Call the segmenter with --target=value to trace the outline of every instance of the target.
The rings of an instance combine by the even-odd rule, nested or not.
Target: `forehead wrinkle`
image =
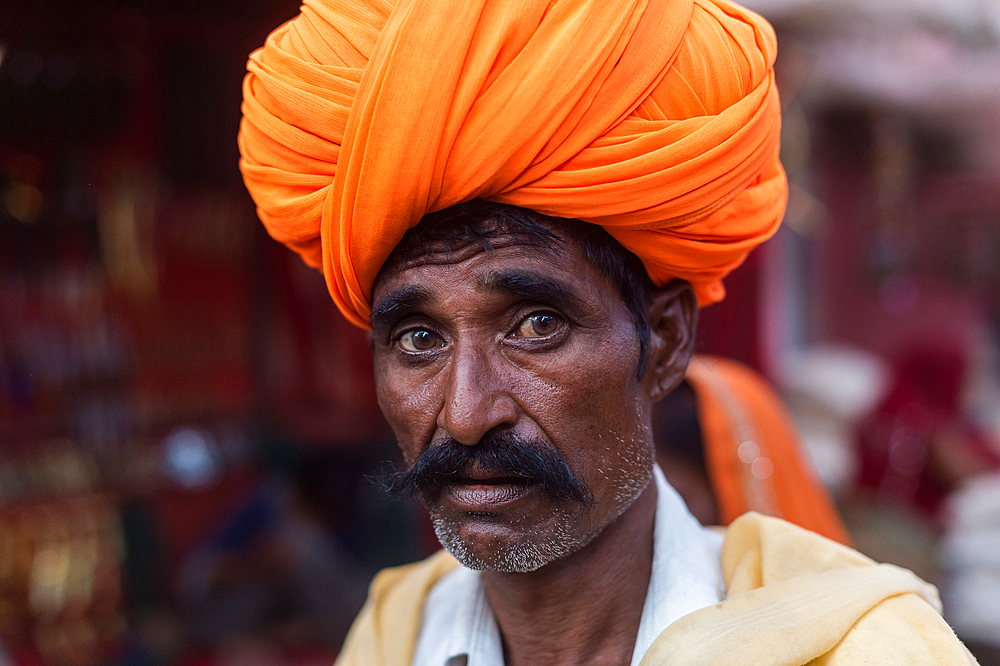
[[[532,271],[518,270],[492,270],[476,278],[476,285],[478,289],[487,292],[500,292],[523,298],[527,300],[561,303],[573,306],[581,306],[581,299],[574,290],[561,281],[544,274]]]

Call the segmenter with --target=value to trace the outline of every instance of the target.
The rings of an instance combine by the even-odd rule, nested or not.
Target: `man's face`
[[[648,383],[637,378],[639,343],[635,328],[615,287],[586,260],[578,241],[554,228],[566,240],[554,243],[558,250],[539,248],[506,234],[490,240],[491,252],[474,243],[452,253],[434,252],[398,265],[376,284],[373,295],[373,339],[376,389],[379,403],[399,441],[406,464],[412,468],[424,453],[447,444],[463,453],[498,434],[561,461],[589,491],[591,502],[550,493],[545,485],[473,460],[447,472],[438,490],[423,494],[440,541],[467,567],[512,572],[531,571],[570,554],[587,544],[630,506],[650,481],[653,456]]]

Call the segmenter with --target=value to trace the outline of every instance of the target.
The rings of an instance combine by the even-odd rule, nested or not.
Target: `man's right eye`
[[[443,346],[443,340],[435,333],[426,329],[413,329],[403,333],[398,339],[398,343],[405,352],[416,353],[428,351],[436,347]]]

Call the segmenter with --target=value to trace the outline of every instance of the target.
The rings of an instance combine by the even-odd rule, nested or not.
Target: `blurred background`
[[[236,136],[246,55],[276,26],[295,15],[298,3],[286,0],[5,0],[0,11],[0,664],[329,664],[376,569],[422,557],[437,546],[418,508],[384,499],[366,478],[395,457],[394,444],[375,403],[366,341],[334,311],[321,277],[264,234],[237,170]],[[702,311],[698,350],[740,360],[774,382],[794,414],[804,449],[837,502],[856,547],[873,557],[910,567],[942,589],[946,616],[985,664],[1000,663],[1000,53],[1000,1],[989,0],[748,0],[777,27],[781,48],[777,67],[784,111],[783,159],[792,187],[783,229],[727,280],[728,300]]]

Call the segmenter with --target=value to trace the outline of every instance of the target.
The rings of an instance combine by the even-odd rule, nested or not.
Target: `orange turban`
[[[277,29],[249,59],[240,138],[243,176],[270,235],[299,252],[308,264],[321,268],[337,306],[355,325],[368,327],[371,287],[381,267],[402,236],[426,214],[476,197],[521,206],[544,214],[599,224],[641,260],[656,285],[679,277],[691,283],[702,306],[723,298],[721,278],[741,263],[747,253],[776,230],[785,207],[786,181],[778,159],[780,112],[773,71],[776,39],[768,23],[755,14],[725,0],[394,0],[305,0],[300,15]]]

